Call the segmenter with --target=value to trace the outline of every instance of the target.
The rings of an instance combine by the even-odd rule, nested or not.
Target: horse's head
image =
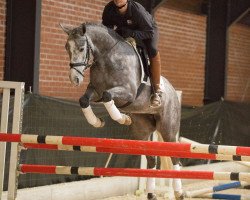
[[[65,26],[61,24],[60,24],[64,32],[68,34],[68,38],[65,47],[69,55],[70,61],[70,72],[69,76],[70,80],[74,85],[78,86],[83,82],[85,70],[90,66],[89,63],[90,57],[92,52],[91,46],[90,46],[88,37],[86,35],[86,29],[85,25],[75,28]]]

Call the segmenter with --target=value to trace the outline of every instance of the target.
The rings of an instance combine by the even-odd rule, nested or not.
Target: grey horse
[[[128,43],[114,31],[100,24],[87,23],[74,28],[69,26],[61,25],[62,29],[69,35],[65,46],[70,58],[70,79],[73,84],[78,86],[83,82],[86,70],[90,69],[90,81],[84,94],[79,101],[84,115],[89,123],[95,127],[100,127],[104,126],[104,121],[96,117],[91,108],[90,103],[99,100],[103,103],[112,119],[121,124],[128,125],[131,135],[130,139],[141,140],[147,140],[155,130],[163,141],[176,142],[176,136],[179,129],[180,121],[180,104],[175,90],[168,80],[161,76],[161,87],[163,88],[162,103],[161,107],[157,108],[150,108],[151,85],[145,85],[138,96],[138,89],[141,84],[141,80],[142,72],[139,58],[133,47]],[[183,199],[183,191],[180,179],[173,179],[173,186],[176,199]],[[147,183],[147,198],[152,200],[157,199],[154,193],[154,178],[148,178]],[[148,168],[155,168],[155,159],[147,155]],[[174,169],[179,170],[179,158],[171,158]],[[164,156],[160,159],[163,166]]]

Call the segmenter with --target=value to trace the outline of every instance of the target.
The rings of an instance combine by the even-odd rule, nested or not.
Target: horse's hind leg
[[[171,116],[171,112],[166,112],[161,116],[156,117],[157,125],[157,130],[160,134],[164,142],[177,142],[177,140],[176,136],[179,129],[179,112],[178,114],[174,113],[173,112]],[[184,199],[184,192],[183,194],[181,179],[176,178],[174,179],[173,180],[173,187],[176,199]],[[181,159],[172,157],[171,159],[173,164],[173,169],[176,170],[180,170],[180,160]],[[161,157],[161,164],[165,164],[162,162],[166,162],[166,158],[168,157]]]
[[[132,117],[133,122],[129,128],[129,130],[131,134],[130,138],[132,139],[139,140],[148,140],[148,139],[153,132],[155,131],[156,127],[154,116],[149,114],[131,114],[131,119]],[[146,188],[147,196],[148,200],[157,200],[155,193],[154,195],[155,185],[155,178],[147,178]],[[156,158],[153,156],[146,156],[147,160],[147,168],[151,169],[155,167],[156,165]]]

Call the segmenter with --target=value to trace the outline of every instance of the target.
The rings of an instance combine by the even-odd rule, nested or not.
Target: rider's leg
[[[157,47],[158,43],[158,37],[159,37],[157,28],[155,31],[152,38],[150,39],[144,40],[144,43],[147,49],[148,55],[150,60],[150,64],[151,82],[153,89],[154,93],[151,98],[151,107],[156,108],[160,106],[161,106],[161,90],[160,85],[161,67],[161,61],[159,52]]]
[[[161,63],[160,54],[158,51],[155,57],[150,58],[150,65],[151,77],[151,81],[153,85],[154,94],[153,95],[151,99],[151,106],[154,107],[159,107],[161,104],[161,96],[162,92],[160,86],[161,67]]]

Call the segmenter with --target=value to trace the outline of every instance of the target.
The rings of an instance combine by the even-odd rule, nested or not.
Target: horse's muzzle
[[[77,76],[73,76],[69,75],[69,78],[71,82],[74,86],[80,86],[83,81],[83,77],[81,76],[82,77]]]

